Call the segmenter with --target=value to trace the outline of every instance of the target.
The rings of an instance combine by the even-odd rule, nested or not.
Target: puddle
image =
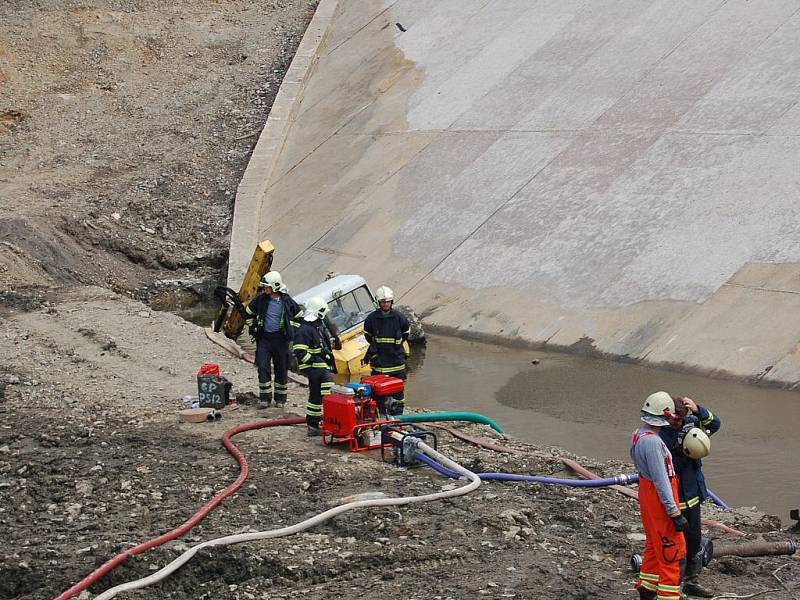
[[[462,410],[478,412],[494,419],[514,437],[538,444],[559,446],[580,455],[628,461],[627,438],[637,425],[640,406],[647,394],[662,389],[677,395],[687,395],[720,415],[723,428],[712,439],[712,453],[703,463],[709,487],[732,506],[754,506],[781,517],[788,525],[788,510],[800,507],[800,489],[796,465],[800,450],[800,394],[577,356],[507,348],[448,337],[429,336],[426,348],[408,382],[407,402],[436,410]]]

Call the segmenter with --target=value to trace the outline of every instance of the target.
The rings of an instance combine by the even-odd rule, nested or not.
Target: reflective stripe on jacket
[[[292,350],[298,362],[298,370],[303,371],[312,368],[331,370],[333,357],[324,334],[320,330],[321,323],[318,319],[312,322],[303,321],[295,335]]]
[[[675,469],[679,479],[679,505],[681,509],[691,508],[699,504],[709,496],[702,470],[702,461],[689,458],[682,451],[679,441],[680,429],[675,429],[671,427],[665,427],[660,430],[659,435],[671,452]],[[702,406],[698,406],[698,415],[687,415],[683,421],[683,425],[691,425],[701,428],[711,436],[721,428],[721,420],[709,410]]]
[[[387,312],[378,309],[369,314],[364,323],[364,335],[369,345],[368,355],[373,357],[372,364],[374,372],[388,374],[395,373],[405,369],[405,351],[402,343],[407,341],[410,334],[410,325],[405,316],[393,309]]]

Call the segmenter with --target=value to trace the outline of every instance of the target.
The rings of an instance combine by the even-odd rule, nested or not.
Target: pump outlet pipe
[[[726,556],[752,557],[782,555],[794,555],[797,549],[797,543],[793,540],[781,542],[773,542],[763,541],[738,544],[714,544],[712,555],[715,558]]]
[[[491,419],[481,414],[469,412],[448,412],[417,413],[401,415],[396,418],[402,422],[409,423],[452,421],[467,421],[487,425],[497,432],[503,434],[506,432],[495,422]]]
[[[755,557],[787,555],[795,555],[798,546],[794,540],[770,542],[766,541],[760,541],[738,544],[716,544],[710,539],[703,537],[701,541],[701,547],[700,554],[703,566],[707,566],[713,558],[719,558],[724,556]],[[638,554],[633,554],[630,561],[630,567],[633,572],[639,572],[642,562],[642,556]]]

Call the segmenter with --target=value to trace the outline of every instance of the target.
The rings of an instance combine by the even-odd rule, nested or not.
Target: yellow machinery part
[[[335,381],[340,384],[355,381],[360,381],[361,377],[371,375],[371,366],[360,364],[366,354],[368,347],[362,324],[349,331],[340,337],[342,346],[341,350],[334,350],[333,353],[338,373],[334,377]],[[403,345],[406,356],[410,356],[409,344],[405,341]]]
[[[273,260],[274,248],[270,241],[264,240],[257,245],[238,294],[242,304],[246,307],[258,294],[260,279],[270,270]],[[231,310],[230,314],[223,324],[223,331],[228,338],[236,340],[241,334],[245,325],[245,319],[235,310]]]
[[[340,337],[342,347],[338,350],[333,350],[333,353],[338,373],[335,377],[336,383],[345,383],[351,381],[359,381],[362,376],[367,376],[371,374],[371,370],[369,365],[362,365],[361,361],[366,354],[368,348],[368,344],[363,333],[363,325],[359,325]]]

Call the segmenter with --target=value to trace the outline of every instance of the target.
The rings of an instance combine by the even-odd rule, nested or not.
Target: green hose
[[[410,423],[428,422],[449,421],[467,421],[479,423],[487,425],[499,433],[505,433],[503,429],[491,419],[478,413],[462,412],[448,412],[421,413],[417,413],[401,415],[397,417],[400,421]]]

